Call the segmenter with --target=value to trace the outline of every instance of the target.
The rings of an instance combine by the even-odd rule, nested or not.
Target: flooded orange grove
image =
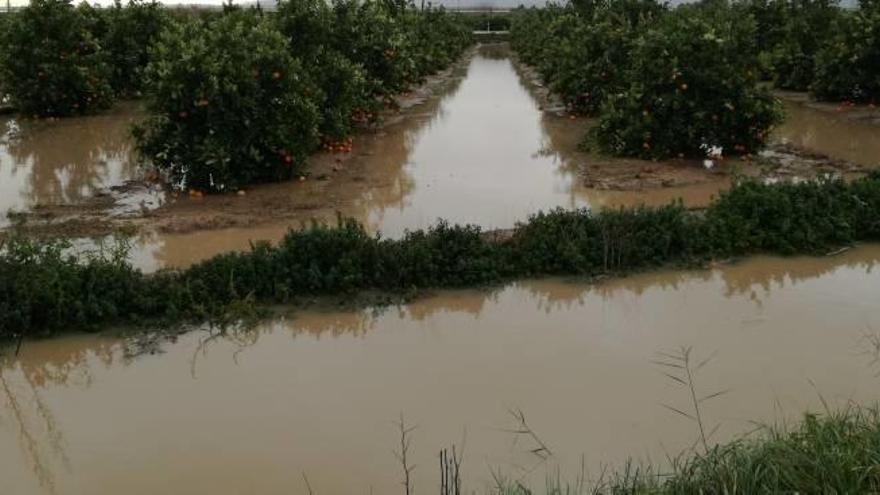
[[[606,158],[577,151],[591,120],[570,118],[552,105],[529,70],[519,65],[504,44],[488,44],[473,51],[463,61],[399,100],[402,111],[387,115],[383,127],[355,136],[353,153],[320,153],[310,158],[303,180],[248,188],[243,195],[198,197],[168,195],[157,185],[145,182],[132,151],[128,127],[141,116],[136,104],[122,105],[108,115],[45,122],[7,120],[0,148],[1,211],[32,211],[31,218],[51,220],[47,231],[75,237],[105,236],[121,227],[133,226],[137,232],[131,259],[144,270],[184,266],[222,252],[245,249],[255,240],[279,240],[289,228],[299,228],[313,220],[331,222],[339,215],[355,218],[370,230],[397,237],[407,229],[426,228],[442,218],[454,223],[473,223],[488,229],[508,228],[538,211],[552,208],[605,207],[665,204],[680,198],[687,206],[702,206],[730,183],[731,173],[765,173],[769,167],[736,161],[721,163],[710,172],[694,161],[650,162]],[[775,161],[767,173],[796,176],[808,168],[846,173],[856,167],[877,166],[880,127],[850,116],[852,109],[841,112],[798,101],[799,95],[784,94],[789,119],[777,131],[768,156]],[[828,157],[811,158],[789,153],[793,149]],[[90,242],[78,241],[77,246],[92,246]]]
[[[582,462],[597,477],[603,465],[618,466],[628,458],[657,463],[690,447],[699,435],[693,423],[665,406],[688,410],[688,391],[662,374],[661,355],[690,347],[695,360],[711,359],[694,377],[700,394],[726,393],[704,403],[702,414],[709,427],[719,427],[710,440],[723,442],[754,429],[754,422],[794,421],[804,411],[875,400],[880,389],[877,366],[880,314],[876,293],[880,246],[869,244],[832,257],[754,258],[737,264],[699,271],[659,271],[593,284],[562,280],[521,281],[493,290],[442,291],[404,306],[347,311],[317,308],[263,323],[254,330],[222,333],[203,328],[145,350],[129,340],[107,336],[75,336],[25,343],[17,358],[6,352],[0,368],[0,473],[5,493],[74,495],[100,493],[307,493],[304,474],[316,494],[395,493],[400,489],[401,469],[392,452],[400,441],[394,423],[401,416],[413,429],[410,452],[416,491],[431,494],[439,484],[438,452],[454,445],[465,450],[463,473],[467,490],[479,490],[491,483],[491,470],[539,484],[549,472],[576,478]],[[551,455],[535,456],[532,437],[510,433],[520,425],[509,411],[520,411]]]

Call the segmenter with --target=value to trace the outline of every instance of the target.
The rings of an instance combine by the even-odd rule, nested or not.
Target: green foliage
[[[696,224],[679,203],[664,207],[606,210],[596,213],[586,209],[573,211],[555,210],[549,213],[540,213],[518,228],[512,240],[515,264],[530,274],[591,274],[637,269],[662,264],[674,259],[690,259]]]
[[[93,33],[93,19],[87,6],[75,8],[69,0],[33,0],[28,6],[7,21],[4,31],[0,34],[0,79],[13,104],[23,113],[44,116],[65,116],[90,112],[107,107],[114,97],[110,82],[111,74],[106,53]]]
[[[848,183],[836,180],[770,185],[748,182],[736,185],[711,204],[706,212],[692,212],[677,204],[661,207],[595,211],[585,210],[543,212],[516,226],[511,236],[486,236],[475,226],[452,226],[442,222],[429,229],[406,233],[400,240],[372,236],[351,219],[332,227],[317,224],[300,231],[292,231],[276,246],[259,242],[248,252],[220,255],[185,270],[144,275],[125,262],[122,248],[80,259],[63,255],[65,244],[35,242],[12,236],[0,250],[0,340],[21,334],[40,335],[117,323],[135,323],[147,320],[183,321],[222,318],[255,304],[285,303],[314,295],[348,293],[364,290],[408,291],[415,289],[483,285],[516,277],[572,274],[590,276],[626,272],[670,264],[689,265],[712,259],[766,252],[785,254],[822,253],[853,241],[880,241],[880,173]]]
[[[713,3],[679,7],[671,12],[652,0],[629,0],[616,2],[579,2],[576,7],[521,10],[513,17],[512,44],[525,62],[537,67],[545,83],[562,97],[570,111],[601,117],[594,136],[600,147],[611,154],[655,159],[679,156],[703,157],[708,147],[720,146],[729,154],[751,153],[761,147],[771,127],[781,120],[781,108],[767,92],[758,88],[759,66],[757,57],[755,24],[743,8]]]
[[[126,249],[122,246],[78,260],[63,253],[70,246],[63,242],[35,242],[25,238],[14,236],[3,243],[0,259],[0,338],[12,338],[24,334],[38,336],[49,330],[59,330],[59,324],[80,328],[90,328],[119,320],[129,321],[133,315],[142,312],[135,309],[140,292],[145,289],[142,275],[125,262]]]
[[[107,53],[109,64],[111,68],[111,84],[117,94],[131,96],[138,94],[143,88],[144,70],[149,60],[149,50],[157,40],[159,35],[169,22],[169,16],[156,0],[130,0],[124,7],[120,0],[116,0],[114,4],[105,14],[107,26],[106,31],[100,39],[101,45]]]
[[[812,91],[817,98],[822,100],[841,101],[875,102],[880,100],[880,5],[865,5],[857,12],[840,18],[833,33],[826,41],[816,56],[815,78],[811,87]]]
[[[511,25],[511,17],[505,14],[501,14],[483,13],[484,14],[470,15],[466,17],[469,29],[476,31],[506,31],[510,29]]]
[[[728,9],[700,11],[680,7],[643,32],[631,52],[631,66],[627,77],[629,85],[626,91],[607,101],[601,112],[601,120],[596,131],[599,147],[611,154],[655,159],[678,156],[705,157],[707,147],[720,146],[728,154],[752,153],[762,146],[771,128],[781,120],[781,109],[772,96],[757,87],[757,65],[754,42],[754,24]]]
[[[273,17],[279,29],[288,39],[293,54],[302,60],[303,66],[319,91],[315,98],[321,111],[319,131],[322,136],[336,141],[352,134],[354,123],[352,117],[356,112],[365,112],[376,109],[363,65],[348,58],[335,48],[336,42],[331,8],[326,2],[318,0],[304,1],[283,1],[278,4],[278,10]]]
[[[155,116],[136,132],[140,151],[160,169],[165,170],[175,186],[221,192],[252,183],[283,180],[297,174],[304,159],[321,141],[337,141],[351,135],[356,124],[367,121],[382,103],[377,97],[400,91],[427,74],[444,67],[461,54],[471,41],[462,20],[441,10],[414,11],[392,2],[341,0],[331,5],[319,0],[280,2],[277,14],[264,17],[260,11],[226,8],[224,13],[202,19],[181,18],[161,34],[153,49],[146,73],[148,108]]]
[[[693,452],[671,460],[672,466],[663,470],[629,463],[621,470],[604,472],[601,482],[596,486],[584,486],[583,481],[569,486],[557,478],[549,479],[543,491],[532,490],[517,482],[510,483],[502,479],[496,493],[503,495],[569,494],[618,495],[693,495],[716,494],[746,495],[757,494],[864,494],[880,492],[880,475],[876,468],[880,452],[880,414],[876,407],[866,408],[851,406],[839,412],[828,412],[824,415],[808,414],[790,429],[776,426],[762,426],[751,436],[714,447],[707,453]]]
[[[787,19],[787,0],[744,0],[740,3],[733,6],[737,8],[741,8],[743,12],[753,18],[756,26],[755,41],[757,51],[759,75],[762,80],[769,80],[773,78],[773,51],[782,44],[785,37],[785,30]]]
[[[241,185],[290,178],[296,173],[307,154],[316,146],[319,115],[316,89],[299,61],[291,53],[286,39],[268,20],[244,11],[228,13],[213,20],[176,22],[163,32],[151,53],[151,61],[146,71],[148,87],[147,106],[154,115],[136,134],[139,149],[176,184],[213,191],[233,190]]]
[[[826,40],[831,37],[834,31],[835,21],[839,15],[840,11],[835,0],[799,0],[788,3],[787,19],[781,42],[773,51],[773,63],[774,81],[777,88],[806,91],[813,82],[815,69],[814,58]]]
[[[553,8],[539,10],[534,9],[517,13],[512,26],[512,45],[525,62],[537,67],[545,83],[555,92],[561,96],[570,111],[590,115],[595,115],[608,97],[623,90],[625,86],[630,54],[637,32],[635,28],[641,19],[647,21],[653,13],[642,15],[633,25],[625,9],[619,6],[620,11],[611,9],[592,10],[589,18],[577,10]]]
[[[775,428],[765,428],[760,436],[753,440],[742,440],[719,446],[704,455],[685,460],[675,470],[675,474],[663,483],[658,493],[693,494],[712,493],[875,493],[880,489],[880,473],[875,468],[880,457],[880,414],[874,409],[851,409],[821,417],[810,413],[791,432]]]
[[[446,67],[459,57],[472,42],[472,36],[471,31],[461,17],[456,14],[451,14],[441,8],[421,11],[407,11],[405,18],[407,29],[407,36],[411,44],[411,52],[415,63],[416,79],[420,79],[425,75],[433,73]]]

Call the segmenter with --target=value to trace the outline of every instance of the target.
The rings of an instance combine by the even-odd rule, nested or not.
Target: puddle
[[[75,336],[25,344],[19,359],[7,359],[0,369],[0,475],[6,492],[35,494],[154,493],[306,493],[303,472],[318,494],[397,493],[401,471],[392,453],[398,442],[393,422],[402,414],[411,426],[415,486],[418,493],[434,493],[439,482],[438,452],[465,439],[464,480],[469,493],[490,483],[490,468],[540,484],[548,471],[559,467],[563,477],[576,478],[582,457],[592,473],[632,456],[662,462],[665,452],[678,453],[696,441],[696,426],[662,406],[688,407],[686,391],[662,375],[657,354],[690,345],[697,358],[715,355],[695,377],[699,393],[730,392],[704,404],[703,413],[709,426],[720,425],[714,440],[722,441],[751,430],[753,421],[792,420],[805,410],[822,410],[818,392],[832,405],[875,400],[880,389],[874,342],[880,329],[880,307],[876,295],[880,246],[871,244],[832,258],[759,258],[711,271],[648,273],[593,286],[557,280],[523,281],[492,291],[448,291],[387,311],[310,311],[267,323],[255,331],[211,340],[206,332],[194,332],[162,347],[164,352],[126,360],[121,341],[95,336]],[[508,412],[518,408],[554,456],[545,462],[528,453],[531,440],[506,432],[517,425]]]
[[[8,212],[30,211],[36,207],[61,207],[79,204],[98,195],[110,196],[112,188],[122,187],[128,181],[139,177],[129,134],[130,127],[141,113],[135,103],[120,104],[110,111],[101,115],[54,120],[32,120],[0,117],[0,227],[9,225]],[[153,207],[158,206],[160,199],[155,198],[157,193],[132,195],[120,194],[125,200],[119,208],[120,213],[131,212],[133,207],[124,203],[147,201]]]
[[[793,101],[783,98],[787,121],[774,132],[774,137],[784,143],[791,144],[801,148],[868,167],[880,167],[880,126],[848,119],[842,111],[840,115],[816,109],[797,101]]]

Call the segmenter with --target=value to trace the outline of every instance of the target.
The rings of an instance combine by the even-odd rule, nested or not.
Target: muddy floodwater
[[[111,188],[123,186],[128,181],[140,177],[130,138],[130,126],[142,115],[136,103],[120,104],[106,114],[57,120],[37,120],[0,117],[0,227],[8,225],[10,212],[24,212],[43,206],[76,205],[92,198],[97,194],[107,194]]]
[[[658,462],[689,447],[697,438],[696,426],[663,405],[688,410],[687,392],[663,375],[654,361],[682,346],[691,346],[696,359],[713,356],[694,378],[699,394],[728,391],[703,405],[707,425],[720,425],[713,439],[723,441],[750,431],[754,421],[791,421],[807,410],[821,411],[820,394],[833,408],[849,401],[872,403],[880,392],[877,363],[880,317],[877,295],[880,246],[865,246],[835,257],[786,259],[762,257],[714,270],[688,272],[660,271],[594,285],[557,280],[523,281],[491,291],[441,292],[408,305],[380,311],[312,311],[265,323],[255,331],[212,338],[206,329],[189,333],[154,354],[126,357],[126,343],[109,338],[77,336],[25,344],[18,359],[7,357],[0,368],[0,470],[4,493],[29,494],[284,493],[307,494],[302,473],[319,494],[400,493],[400,469],[392,453],[398,441],[394,423],[401,415],[413,429],[411,453],[416,493],[438,493],[438,451],[453,444],[464,447],[465,486],[473,491],[490,482],[490,469],[537,483],[558,467],[563,476],[576,477],[582,458],[591,474],[631,457]],[[530,453],[534,441],[508,432],[517,427],[510,410],[519,410],[553,455],[544,460]]]
[[[648,168],[663,169],[662,186],[611,188],[588,177],[599,164],[604,164],[600,176],[620,169],[624,175],[640,175],[631,161],[613,162],[577,151],[588,122],[558,114],[537,96],[534,81],[516,64],[505,45],[487,45],[434,83],[429,93],[405,103],[402,114],[388,117],[383,128],[356,136],[354,153],[347,155],[318,154],[310,160],[308,180],[255,187],[244,196],[222,196],[193,199],[126,187],[127,181],[141,176],[128,139],[130,125],[142,116],[134,104],[123,105],[107,115],[47,122],[5,120],[0,145],[0,222],[8,223],[5,212],[31,209],[75,217],[92,216],[100,225],[109,216],[120,216],[141,226],[132,257],[137,266],[150,271],[163,267],[182,267],[224,251],[246,249],[252,240],[279,240],[289,228],[298,228],[313,219],[334,223],[337,214],[355,218],[372,230],[395,238],[408,229],[424,228],[443,218],[454,223],[473,223],[488,229],[508,228],[537,211],[551,208],[604,207],[665,204],[679,198],[691,206],[703,205],[730,183],[727,171],[707,172],[695,163],[647,164]],[[880,165],[880,126],[847,118],[847,112],[828,111],[786,98],[787,122],[777,130],[773,141],[869,167]],[[92,199],[92,207],[84,212],[69,207]]]
[[[25,343],[18,356],[0,355],[0,493],[50,495],[209,493],[213,495],[401,493],[401,468],[393,453],[400,441],[394,422],[403,417],[412,430],[410,455],[417,494],[439,491],[438,453],[444,448],[464,449],[463,473],[468,494],[490,485],[493,471],[537,486],[549,472],[576,479],[583,463],[590,475],[630,459],[660,462],[691,447],[697,439],[697,425],[668,408],[689,410],[688,392],[663,374],[663,356],[691,347],[695,362],[710,358],[694,379],[699,395],[722,393],[702,406],[708,429],[719,426],[711,441],[725,441],[753,430],[754,422],[793,421],[803,412],[854,402],[871,405],[880,395],[880,276],[880,245],[863,245],[832,257],[756,258],[710,270],[653,272],[594,284],[569,280],[525,280],[492,289],[436,292],[403,306],[357,310],[314,308],[264,322],[254,329],[224,333],[201,327],[159,344],[102,335],[82,335]],[[123,105],[104,115],[55,121],[0,120],[0,226],[8,225],[7,212],[30,211],[38,216],[120,218],[140,227],[131,259],[140,268],[182,267],[220,252],[246,248],[253,239],[275,240],[311,219],[332,220],[338,213],[362,221],[370,230],[393,236],[445,220],[504,229],[540,209],[661,204],[680,198],[688,205],[702,205],[730,182],[726,164],[708,173],[687,163],[664,164],[663,187],[611,188],[595,172],[610,164],[576,149],[589,122],[555,113],[503,46],[484,46],[426,90],[417,92],[380,128],[356,136],[354,154],[312,156],[306,180],[249,188],[245,194],[192,199],[143,187],[128,129],[142,115],[136,104]],[[880,165],[880,126],[822,107],[787,99],[788,121],[774,134],[774,142],[870,168]],[[547,449],[535,456],[536,438],[511,432],[522,429],[510,411],[519,411]],[[618,161],[622,170],[648,170],[656,165]]]
[[[847,109],[842,108],[833,112],[821,111],[804,104],[804,102],[783,98],[787,121],[774,132],[776,140],[839,159],[846,160],[868,167],[880,167],[880,125],[851,118],[847,113]]]

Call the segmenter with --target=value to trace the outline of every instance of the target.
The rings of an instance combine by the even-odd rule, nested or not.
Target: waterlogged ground
[[[722,162],[709,172],[693,160],[658,163],[604,158],[576,151],[590,121],[564,116],[529,70],[517,64],[504,44],[481,46],[455,67],[431,79],[421,88],[399,99],[403,110],[387,114],[383,126],[356,136],[352,154],[317,154],[310,159],[305,180],[250,188],[244,194],[197,198],[162,193],[160,186],[144,181],[132,155],[127,129],[140,116],[135,105],[122,106],[110,115],[49,122],[5,120],[6,132],[0,140],[0,211],[31,210],[31,224],[52,220],[42,231],[99,239],[124,226],[137,230],[132,258],[140,268],[182,267],[220,252],[247,248],[253,239],[279,240],[289,228],[299,228],[313,219],[334,223],[337,214],[352,217],[386,236],[399,236],[407,229],[428,227],[441,217],[453,222],[478,224],[487,229],[508,228],[540,209],[668,203],[680,197],[687,206],[702,206],[721,189],[727,187],[734,171],[780,179],[822,172],[847,174],[860,168],[880,165],[880,129],[866,109],[836,109],[806,103],[800,95],[784,94],[789,120],[777,131],[774,145],[760,163]],[[95,242],[82,240],[77,246],[93,246]]]
[[[39,217],[46,209],[48,214],[64,213],[65,208],[77,215],[83,208],[107,215],[130,213],[142,208],[156,208],[164,196],[158,187],[150,189],[140,185],[132,187],[131,182],[143,177],[134,157],[130,136],[130,127],[143,115],[136,103],[121,104],[103,115],[55,120],[16,119],[9,117],[0,117],[0,227],[8,226],[13,220],[9,215],[18,212],[35,212]]]
[[[821,396],[832,408],[853,401],[870,404],[879,394],[880,308],[876,295],[880,246],[865,246],[831,258],[755,258],[733,266],[694,272],[661,271],[593,285],[556,280],[524,281],[490,292],[468,291],[445,292],[385,311],[311,311],[266,323],[253,332],[212,338],[207,330],[194,331],[162,346],[159,353],[126,358],[127,343],[109,338],[81,336],[25,343],[17,360],[7,356],[0,366],[0,474],[4,493],[33,494],[277,493],[305,494],[304,472],[316,494],[401,493],[401,471],[392,452],[399,441],[394,423],[402,415],[413,429],[410,452],[416,493],[437,493],[439,449],[464,445],[464,485],[471,491],[491,482],[490,469],[534,481],[559,468],[563,477],[577,477],[582,460],[594,476],[604,464],[617,465],[629,456],[662,462],[666,453],[679,454],[698,438],[694,424],[664,406],[688,410],[688,392],[664,375],[655,361],[683,346],[692,346],[696,361],[713,356],[694,378],[699,395],[728,391],[703,405],[707,428],[719,427],[712,439],[723,441],[752,430],[754,421],[790,421],[806,410],[821,411]],[[528,452],[537,447],[533,439],[508,431],[519,427],[508,410],[522,410],[528,424],[552,453],[546,460]]]
[[[816,258],[757,258],[704,271],[662,271],[594,284],[560,280],[522,281],[490,291],[443,291],[401,307],[363,310],[313,309],[263,323],[256,330],[220,335],[204,327],[159,344],[100,336],[77,336],[25,343],[18,358],[5,351],[0,366],[0,494],[309,493],[305,478],[317,494],[401,493],[401,469],[392,452],[400,443],[395,424],[402,414],[412,430],[410,454],[417,494],[438,492],[438,452],[455,444],[464,451],[464,475],[469,491],[489,485],[492,471],[539,484],[549,471],[575,479],[582,463],[594,475],[631,457],[659,461],[690,448],[697,439],[697,425],[668,408],[689,411],[688,393],[655,362],[690,345],[696,362],[712,356],[695,377],[699,395],[726,392],[703,404],[707,430],[719,426],[712,439],[720,442],[751,431],[754,421],[788,421],[823,404],[872,403],[880,391],[880,302],[876,299],[880,246],[868,244],[835,256]],[[875,111],[810,104],[798,95],[784,95],[789,118],[758,163],[723,162],[708,172],[695,162],[657,163],[608,159],[576,151],[589,121],[564,116],[527,67],[518,66],[503,45],[482,46],[460,64],[399,99],[403,110],[387,114],[384,125],[355,137],[354,154],[312,156],[305,180],[248,189],[245,194],[194,199],[164,191],[136,166],[127,129],[141,116],[136,105],[124,105],[107,115],[57,121],[0,120],[0,227],[24,215],[47,233],[78,236],[77,248],[86,249],[120,225],[136,228],[133,263],[146,269],[183,266],[220,252],[246,248],[252,239],[274,240],[310,219],[331,220],[340,212],[390,236],[433,224],[438,217],[502,229],[540,209],[666,203],[679,197],[689,206],[702,206],[739,171],[770,179],[825,173],[848,174],[880,165],[880,128]],[[547,451],[535,456],[536,438],[510,432],[522,429],[509,411],[520,411]]]

